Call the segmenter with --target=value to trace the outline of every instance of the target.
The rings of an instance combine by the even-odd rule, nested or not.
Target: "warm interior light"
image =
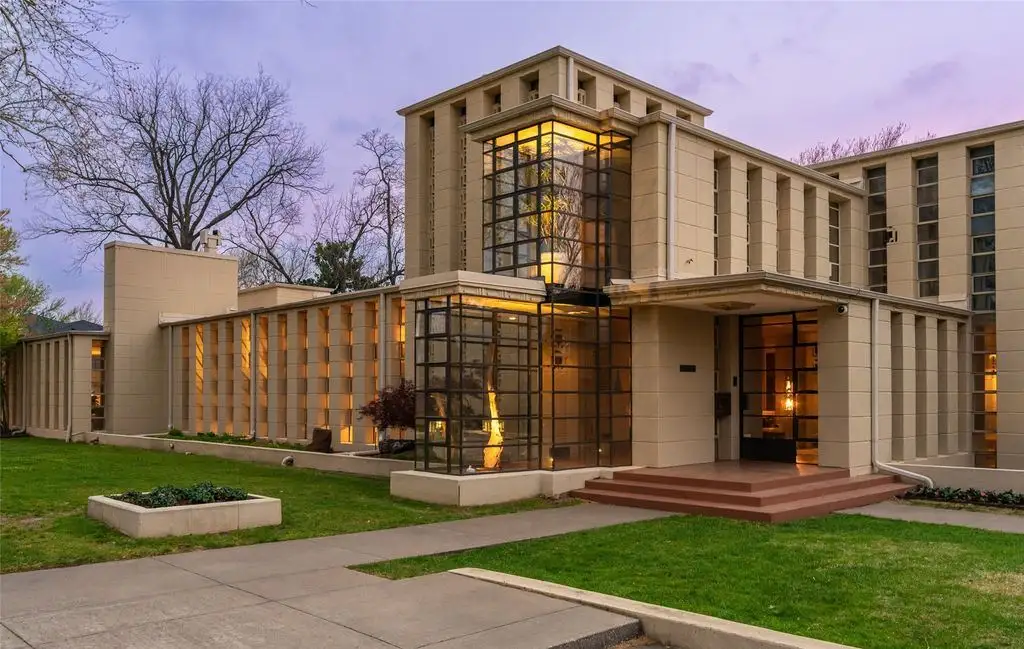
[[[548,284],[562,284],[564,279],[565,271],[565,254],[560,252],[540,252],[540,273],[544,280]]]
[[[785,383],[785,396],[783,406],[785,411],[791,413],[793,412],[795,404],[795,395],[793,383],[791,379],[787,376]]]
[[[488,409],[489,420],[484,424],[485,431],[489,433],[487,446],[484,450],[483,465],[485,469],[495,470],[500,468],[500,461],[503,443],[502,425],[498,416],[497,397],[496,392],[489,381],[487,385]]]

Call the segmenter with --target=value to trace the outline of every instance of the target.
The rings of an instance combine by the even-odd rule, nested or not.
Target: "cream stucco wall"
[[[116,242],[106,245],[104,252],[104,324],[113,333],[107,350],[108,384],[108,430],[128,434],[140,434],[156,432],[166,427],[166,401],[167,341],[159,326],[161,313],[200,315],[222,314],[237,308],[237,262],[234,258],[208,253],[176,250]]]
[[[324,297],[331,295],[331,290],[326,288],[284,284],[270,284],[238,291],[237,306],[239,310],[245,310],[284,305],[290,303]]]

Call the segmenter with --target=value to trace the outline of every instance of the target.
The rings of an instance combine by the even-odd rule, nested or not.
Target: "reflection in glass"
[[[556,122],[547,122],[485,142],[484,171],[485,198],[484,221],[484,271],[545,280],[548,284],[571,289],[599,289],[612,279],[629,277],[631,139],[613,132],[597,134]],[[514,242],[527,245],[503,247]]]
[[[416,309],[417,469],[447,473],[470,474],[485,472],[623,465],[631,462],[629,311],[596,305],[596,296],[574,295],[577,305],[548,302],[538,305],[456,295],[417,301]],[[449,324],[425,327],[422,322]]]

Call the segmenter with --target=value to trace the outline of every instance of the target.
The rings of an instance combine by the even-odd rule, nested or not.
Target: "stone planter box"
[[[131,537],[142,538],[217,533],[264,526],[280,525],[282,519],[280,499],[251,494],[249,500],[156,508],[146,508],[104,496],[92,496],[88,498],[87,516],[99,520]]]

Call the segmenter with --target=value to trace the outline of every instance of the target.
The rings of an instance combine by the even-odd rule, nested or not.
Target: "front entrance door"
[[[740,322],[740,395],[741,423],[740,456],[744,459],[807,463],[817,463],[818,415],[817,348],[817,313],[807,312],[741,317]]]

